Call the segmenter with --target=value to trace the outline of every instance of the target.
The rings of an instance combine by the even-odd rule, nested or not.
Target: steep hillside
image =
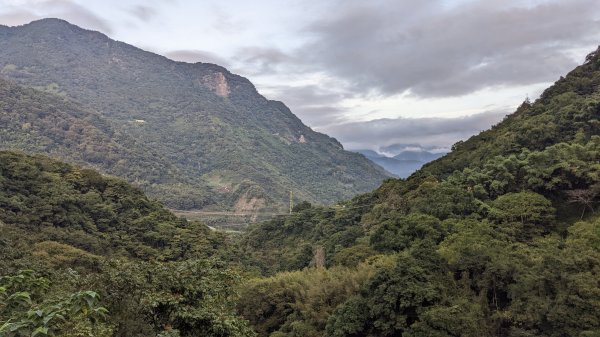
[[[61,246],[71,246],[90,254],[106,256],[151,259],[170,259],[168,253],[180,258],[176,249],[181,249],[182,239],[189,229],[195,230],[192,243],[196,250],[206,246],[206,252],[196,251],[201,256],[208,256],[214,253],[207,241],[213,234],[206,226],[189,222],[174,215],[157,202],[149,200],[140,190],[119,179],[106,177],[93,170],[76,167],[42,156],[31,156],[13,152],[0,151],[0,221],[4,223],[3,230],[21,231],[25,233],[21,240],[27,240],[32,244],[40,244],[40,250],[49,249],[57,253]]]
[[[234,305],[236,287],[240,281],[240,274],[217,258],[228,258],[228,244],[225,237],[203,225],[178,218],[156,202],[148,199],[141,191],[118,179],[102,176],[98,172],[73,166],[42,156],[32,156],[11,152],[0,152],[0,335],[9,337],[38,335],[53,336],[135,337],[152,336],[226,336],[255,336],[245,321],[236,315]]]
[[[584,64],[571,71],[566,77],[562,77],[552,86],[544,91],[540,98],[534,104],[526,101],[517,110],[491,129],[453,146],[453,151],[446,156],[425,166],[420,172],[421,175],[431,174],[440,177],[445,177],[456,170],[461,170],[467,167],[480,166],[486,161],[496,156],[518,154],[525,149],[534,150],[542,150],[548,146],[556,143],[587,139],[592,135],[600,135],[600,94],[597,89],[600,84],[600,50],[588,55]]]
[[[491,129],[456,145],[450,154],[427,165],[406,180],[388,179],[379,189],[333,207],[313,207],[305,205],[292,215],[254,226],[246,235],[243,250],[268,277],[257,280],[246,291],[239,305],[240,310],[262,336],[294,336],[298,334],[317,336],[594,336],[600,334],[600,219],[597,211],[600,197],[600,49],[586,57],[586,62],[555,83],[536,102],[526,102],[513,114]],[[287,291],[304,284],[306,291]],[[303,272],[289,272],[308,267],[317,267]],[[315,283],[327,285],[318,289],[309,286]],[[339,280],[333,271],[346,276]]]
[[[153,149],[138,142],[133,138],[121,132],[102,116],[60,96],[21,86],[0,78],[0,149],[19,149],[32,153],[43,153],[81,164],[92,165],[104,172],[109,172],[118,176],[126,176],[136,184],[146,190],[151,190],[157,193],[170,193],[171,200],[187,200],[189,206],[193,206],[196,201],[206,199],[208,188],[199,178],[185,178],[180,170],[167,160],[159,157]]]
[[[386,177],[386,173],[360,155],[344,151],[340,143],[307,127],[281,102],[270,101],[261,96],[247,79],[236,75],[217,65],[200,63],[192,64],[177,62],[110,39],[101,33],[88,31],[58,19],[43,19],[21,27],[0,27],[0,76],[77,101],[83,108],[97,111],[111,126],[113,132],[128,136],[133,142],[126,143],[117,138],[113,140],[133,153],[143,153],[149,148],[157,162],[172,164],[183,179],[182,186],[206,191],[187,200],[187,190],[180,191],[167,180],[155,181],[145,189],[171,207],[184,209],[197,208],[218,204],[241,210],[250,210],[283,203],[290,189],[298,198],[312,202],[329,203],[372,189]],[[110,163],[90,163],[132,181],[137,182],[137,173],[114,171]],[[67,151],[63,159],[76,159],[77,154]],[[134,171],[138,165],[146,165],[142,162],[127,162]],[[140,177],[144,181],[150,181],[149,177]],[[162,175],[173,175],[161,170]],[[122,156],[118,160],[129,160]]]

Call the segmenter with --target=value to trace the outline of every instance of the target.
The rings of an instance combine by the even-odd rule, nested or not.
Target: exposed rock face
[[[229,86],[225,77],[220,71],[216,73],[203,76],[203,81],[204,85],[213,91],[218,95],[225,98],[229,96],[230,92]]]
[[[253,197],[249,198],[245,195],[239,198],[234,207],[234,209],[238,212],[246,212],[255,211],[265,206],[265,200],[261,198]]]

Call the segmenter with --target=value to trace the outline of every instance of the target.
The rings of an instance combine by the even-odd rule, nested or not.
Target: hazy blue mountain
[[[446,153],[434,153],[426,151],[404,151],[392,157],[399,160],[412,160],[421,162],[426,163],[442,157]]]
[[[356,152],[360,153],[389,172],[401,178],[405,178],[420,168],[425,164],[431,161],[439,158],[445,154],[443,153],[433,153],[425,151],[416,151],[414,150],[401,152],[392,157],[389,157],[372,150],[357,150]]]

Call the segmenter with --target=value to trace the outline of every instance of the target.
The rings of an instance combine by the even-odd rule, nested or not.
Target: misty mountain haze
[[[448,152],[438,148],[430,148],[429,151],[415,144],[396,144],[384,147],[380,147],[379,151],[369,150],[356,150],[354,151],[362,154],[369,159],[382,167],[399,178],[406,178],[426,164],[443,156]]]

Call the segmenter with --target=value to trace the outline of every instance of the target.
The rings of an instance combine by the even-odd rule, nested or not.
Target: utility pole
[[[289,199],[290,197],[289,204],[289,211],[290,215],[292,213],[293,205],[293,192],[294,191],[290,190]]]

